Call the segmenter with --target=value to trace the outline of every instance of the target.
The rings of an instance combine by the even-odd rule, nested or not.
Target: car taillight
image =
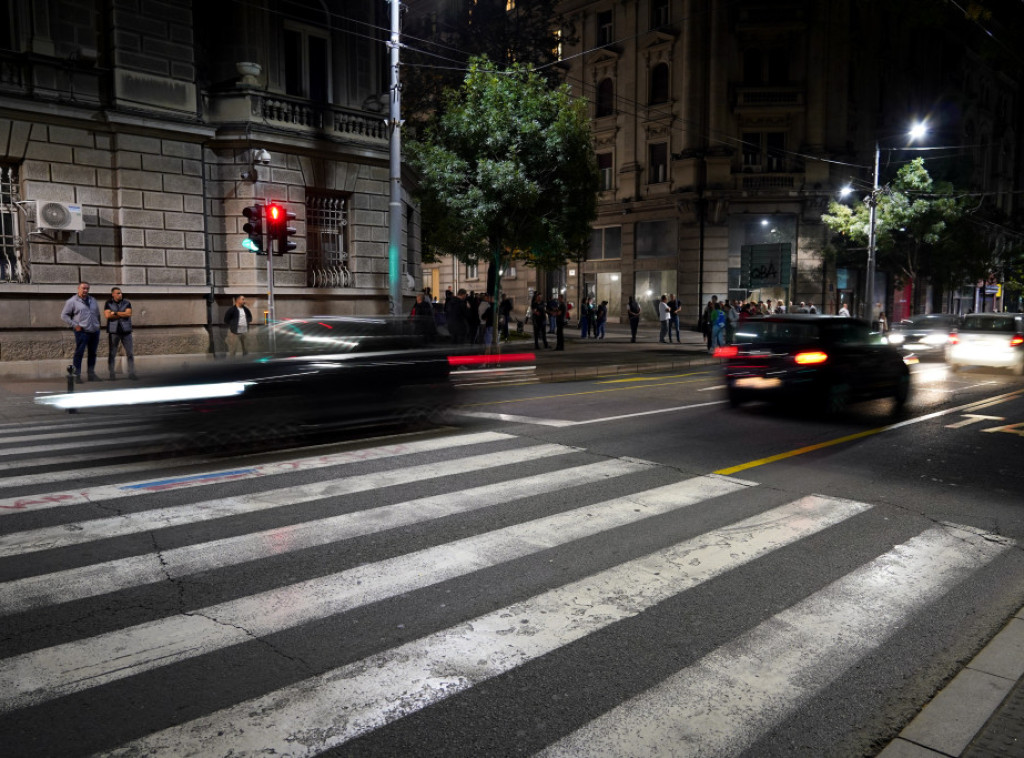
[[[828,356],[827,353],[820,351],[808,351],[806,352],[797,353],[794,357],[794,361],[798,364],[805,365],[822,363],[828,360]]]
[[[949,345],[955,345],[959,343],[958,335],[955,333],[951,333],[949,336]]]
[[[1010,347],[1016,347],[1024,344],[1024,335],[1019,334],[1015,334],[1010,341]]]
[[[731,358],[737,356],[739,351],[737,346],[733,345],[721,346],[715,348],[713,355],[713,357],[726,358]]]
[[[460,366],[490,364],[517,363],[535,361],[535,353],[509,353],[504,354],[462,355],[448,356],[448,362],[451,367]]]

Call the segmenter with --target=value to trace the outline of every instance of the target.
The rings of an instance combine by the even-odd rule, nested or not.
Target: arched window
[[[659,63],[651,70],[650,79],[650,91],[649,104],[655,104],[666,103],[669,99],[669,72],[667,63]]]
[[[611,78],[605,78],[597,85],[596,111],[595,115],[598,117],[613,115],[615,111],[614,102],[614,85]]]

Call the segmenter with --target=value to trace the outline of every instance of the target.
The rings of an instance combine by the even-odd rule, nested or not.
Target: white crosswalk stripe
[[[513,435],[485,432],[427,438],[264,464],[229,466],[192,474],[29,494],[0,500],[0,507],[48,525],[0,533],[0,567],[19,565],[18,577],[0,583],[0,614],[30,635],[34,614],[59,614],[72,601],[97,610],[117,608],[121,592],[143,593],[192,577],[213,590],[213,601],[149,612],[129,622],[54,638],[0,659],[0,718],[12,719],[104,687],[104,697],[140,677],[163,677],[191,662],[213,671],[239,647],[394,601],[521,562],[527,564],[632,530],[660,531],[666,523],[709,523],[646,550],[618,552],[594,570],[583,568],[533,590],[444,621],[419,636],[246,693],[181,720],[171,713],[118,747],[96,732],[86,751],[117,755],[315,755],[371,734],[462,693],[486,699],[479,685],[600,637],[601,633],[653,613],[660,605],[872,514],[872,504],[815,493],[752,509],[746,493],[758,493],[757,483],[715,475],[683,475],[647,461],[599,456],[574,446],[518,440]],[[1010,550],[1012,542],[948,523],[874,550],[871,559],[786,608],[766,613],[763,621],[620,700],[553,738],[542,755],[731,755],[748,749],[849,669],[895,635],[921,610]],[[414,528],[439,535],[427,544],[270,583],[236,592],[222,576],[313,550],[344,550],[347,541]],[[139,555],[137,546],[114,539],[151,532],[156,546],[164,529],[262,513],[275,518],[279,509],[291,509],[286,524],[245,528],[237,519],[229,531]],[[467,534],[449,535],[447,526],[494,508],[502,515],[482,520]],[[133,510],[109,517],[79,510],[129,497]],[[109,467],[110,475],[146,475],[160,464],[133,463],[129,468]],[[432,494],[411,498],[394,487],[431,482]],[[144,496],[184,488],[178,506]],[[215,495],[240,480],[247,484],[244,494]],[[571,507],[547,506],[551,497],[573,499]],[[10,477],[25,488],[51,481]],[[312,507],[330,502],[342,507],[333,515]],[[319,472],[314,476],[278,481],[278,476]]]

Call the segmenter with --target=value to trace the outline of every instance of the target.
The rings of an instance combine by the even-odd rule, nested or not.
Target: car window
[[[756,344],[804,344],[820,341],[820,334],[817,324],[812,323],[759,321],[740,322],[735,337],[736,342]]]
[[[969,315],[964,318],[963,329],[970,331],[1017,332],[1017,321],[1016,317],[1012,315],[1002,316],[993,316]]]
[[[852,320],[837,320],[822,326],[822,330],[827,336],[828,341],[832,343],[849,345],[858,344],[865,344],[870,342],[881,343],[881,334],[873,340],[867,325]]]

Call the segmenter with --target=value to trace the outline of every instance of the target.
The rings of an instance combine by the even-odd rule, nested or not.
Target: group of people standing
[[[81,281],[75,294],[66,301],[61,313],[61,320],[74,331],[75,343],[72,366],[75,381],[81,382],[82,357],[86,357],[87,375],[89,381],[102,381],[96,372],[97,352],[101,327],[101,314],[98,301],[90,294],[91,286],[89,282]],[[108,373],[110,381],[115,379],[115,361],[119,350],[123,348],[127,362],[129,379],[135,379],[132,327],[132,306],[119,287],[113,287],[101,313],[107,320],[106,329],[108,336]]]
[[[454,292],[448,287],[443,305],[433,301],[428,288],[418,295],[409,317],[421,321],[435,335],[439,315],[443,314],[443,320],[454,344],[479,344],[489,347],[494,341],[494,296],[489,293],[474,293],[461,288]],[[512,300],[506,295],[502,294],[498,308],[500,338],[504,341],[509,341],[509,325],[512,309]]]

